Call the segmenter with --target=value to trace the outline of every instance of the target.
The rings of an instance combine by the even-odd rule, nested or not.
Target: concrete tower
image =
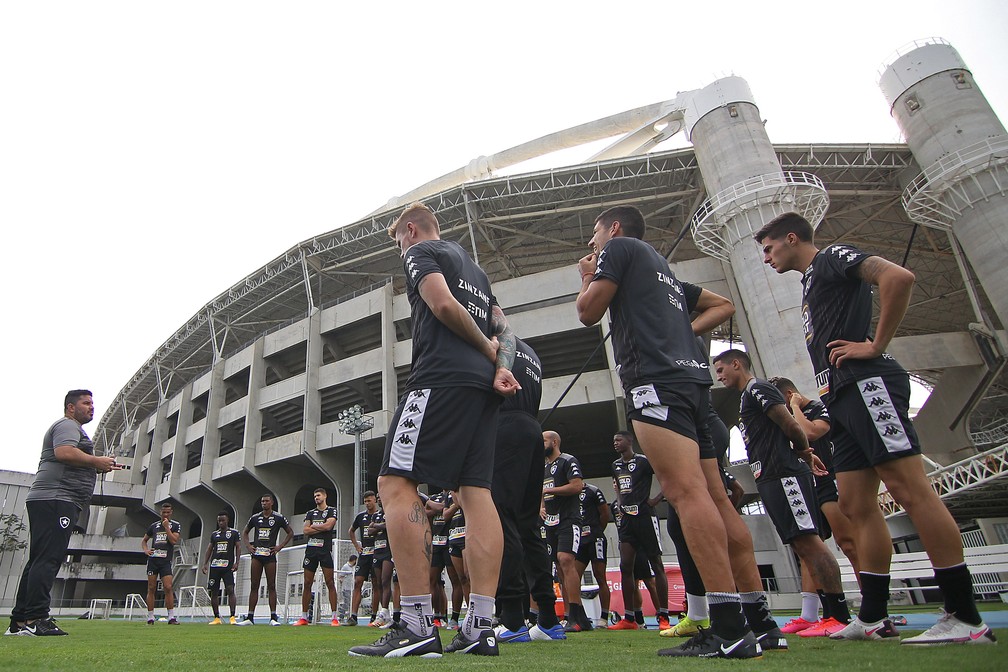
[[[900,51],[882,73],[879,83],[910,149],[923,171],[905,191],[903,201],[909,215],[917,223],[953,232],[991,302],[1002,329],[1008,322],[1008,265],[1004,262],[1008,256],[1008,135],[956,50],[939,39],[912,44]]]
[[[762,252],[751,236],[780,213],[797,210],[816,227],[828,208],[829,200],[822,182],[815,175],[783,171],[768,137],[747,83],[737,76],[719,80],[693,94],[685,112],[686,131],[693,145],[708,194],[713,194],[692,218],[693,237],[700,249],[725,263],[727,277],[734,278],[735,301],[741,304],[737,315],[754,359],[766,375],[781,375],[792,379],[807,395],[817,391],[804,340],[801,287],[797,274],[781,276],[762,262]]]

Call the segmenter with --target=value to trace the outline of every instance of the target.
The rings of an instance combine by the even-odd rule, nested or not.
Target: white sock
[[[154,620],[154,612],[153,610],[149,610],[148,613],[148,620]]]
[[[168,615],[169,619],[174,618],[175,616],[175,610],[173,609],[168,609]]]
[[[687,603],[687,618],[694,621],[701,621],[709,618],[709,614],[706,595],[694,595],[686,593]]]
[[[464,636],[471,641],[477,639],[483,631],[491,628],[492,621],[495,605],[495,597],[471,593],[465,619],[461,627]]]
[[[305,612],[302,612],[302,617],[304,620],[308,620],[309,616],[309,614],[306,610]]]
[[[819,613],[820,601],[818,595],[813,592],[805,592],[801,592],[802,608],[800,617],[806,621],[813,623],[819,621]]]
[[[405,627],[415,634],[422,636],[426,636],[432,632],[433,611],[431,594],[415,596],[401,596],[400,600],[401,608],[401,620]]]

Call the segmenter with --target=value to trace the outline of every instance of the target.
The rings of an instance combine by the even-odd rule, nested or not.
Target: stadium
[[[803,342],[800,284],[765,267],[750,234],[779,213],[797,209],[816,225],[818,244],[847,243],[903,264],[917,275],[913,301],[889,351],[932,392],[915,419],[934,484],[960,525],[967,546],[985,550],[973,566],[977,594],[995,600],[1008,584],[1008,385],[1005,377],[1008,259],[1008,134],[952,45],[928,40],[899,51],[879,81],[906,141],[892,144],[771,144],[754,93],[740,77],[728,77],[677,97],[552,134],[483,158],[396,199],[367,217],[303,241],[252,272],[195,312],[137,369],[93,431],[94,444],[130,467],[98,482],[92,507],[82,518],[53,595],[79,611],[96,599],[120,605],[146,585],[139,539],[163,500],[173,500],[184,538],[175,555],[175,586],[197,586],[199,559],[222,509],[240,529],[269,492],[292,522],[311,507],[314,487],[326,487],[345,531],[365,489],[374,488],[388,423],[410,368],[410,322],[400,256],[385,230],[407,203],[420,199],[437,212],[444,237],[458,241],[485,270],[513,327],[540,355],[545,376],[540,420],[563,437],[564,449],[580,458],[586,477],[608,493],[612,433],[627,426],[607,325],[583,328],[572,306],[580,285],[576,269],[599,211],[618,204],[637,205],[649,221],[646,240],[670,261],[678,276],[734,300],[737,316],[714,339],[745,344],[760,376],[784,375],[809,392],[817,388]],[[752,476],[744,462],[731,468],[744,486],[759,568],[778,605],[794,605],[798,569],[760,509]],[[611,137],[612,144],[578,165],[503,176],[503,170],[539,155]],[[880,494],[898,552],[910,556],[923,549],[912,526],[886,492]],[[928,578],[908,572],[893,596],[907,604],[929,601]],[[738,394],[718,386],[713,390],[716,408],[729,427],[738,421]],[[5,479],[6,513],[21,507],[30,479]],[[14,551],[1,558],[8,603],[24,556]],[[282,557],[278,575],[295,574],[301,559],[294,548]],[[239,574],[239,604],[248,603],[247,559]],[[659,145],[682,132],[692,145],[665,151]],[[280,602],[299,603],[289,584]]]

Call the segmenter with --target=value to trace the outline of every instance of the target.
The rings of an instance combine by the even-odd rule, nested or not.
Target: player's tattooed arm
[[[496,356],[496,367],[511,370],[513,366],[516,354],[516,347],[515,334],[511,329],[506,317],[498,305],[492,305],[491,325],[492,335],[496,336],[499,344]]]
[[[871,256],[864,259],[854,270],[855,277],[863,281],[877,286],[880,310],[874,338],[870,341],[858,343],[841,340],[833,341],[827,344],[831,365],[838,367],[847,359],[872,359],[881,355],[887,348],[904,316],[908,306],[915,278],[913,273],[906,269],[880,257]]]

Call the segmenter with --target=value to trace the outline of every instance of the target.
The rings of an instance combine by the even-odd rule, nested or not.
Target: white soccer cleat
[[[996,644],[996,638],[990,628],[982,622],[978,625],[973,625],[966,623],[958,618],[954,614],[943,612],[936,624],[919,635],[901,640],[901,644],[914,645],[974,644]]]

